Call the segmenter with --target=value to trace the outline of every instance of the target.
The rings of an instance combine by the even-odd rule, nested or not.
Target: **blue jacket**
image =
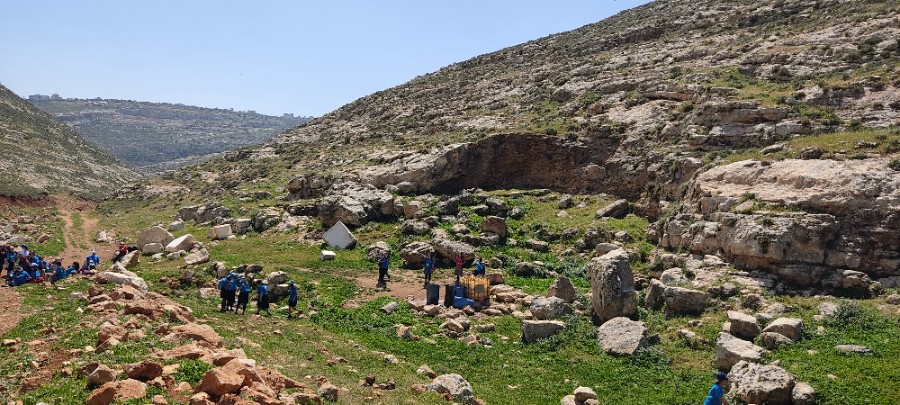
[[[86,260],[95,264],[96,265],[100,263],[100,258],[96,254],[92,254],[92,255],[87,256]]]
[[[228,281],[228,279],[227,278],[223,278],[218,281],[217,288],[220,290],[224,290]]]
[[[240,291],[243,293],[249,293],[251,290],[251,286],[249,282],[244,281],[240,281],[239,286],[240,284]]]
[[[79,270],[77,266],[71,266],[71,265],[65,269],[67,276],[77,272]],[[62,267],[61,265],[60,267]]]
[[[484,274],[485,272],[485,266],[483,262],[476,262],[475,265],[475,273],[478,274]]]
[[[229,291],[236,291],[238,287],[238,281],[234,279],[232,279],[226,283],[226,290]]]
[[[32,279],[31,275],[25,271],[21,271],[14,274],[12,280],[12,285],[15,286],[21,285],[26,283]]]
[[[296,286],[292,286],[289,290],[289,300],[294,301],[296,301],[298,298],[298,294]]]
[[[267,297],[268,295],[268,289],[266,285],[262,284],[258,287],[257,292],[259,297]]]
[[[65,278],[69,275],[65,268],[62,266],[58,266],[54,274],[55,278],[57,281]]]
[[[18,254],[14,251],[8,251],[5,253],[5,257],[6,261],[11,262],[15,262],[18,258]]]
[[[433,270],[434,266],[434,262],[432,258],[428,257],[425,260],[425,271],[427,271],[429,272]]]

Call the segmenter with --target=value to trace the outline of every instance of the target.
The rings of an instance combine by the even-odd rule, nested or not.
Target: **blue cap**
[[[728,379],[727,374],[728,373],[722,372],[721,371],[717,373],[715,377],[716,381],[723,381]]]

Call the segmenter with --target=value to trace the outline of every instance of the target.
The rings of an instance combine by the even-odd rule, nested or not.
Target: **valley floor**
[[[182,259],[152,263],[146,255],[134,269],[156,292],[192,309],[197,322],[212,326],[223,339],[225,348],[242,348],[248,357],[312,388],[321,377],[341,388],[340,403],[447,403],[441,395],[416,391],[415,386],[432,381],[416,371],[424,364],[439,373],[457,373],[469,380],[477,397],[488,404],[554,404],[580,386],[592,387],[604,403],[694,404],[703,402],[715,369],[713,344],[691,345],[678,338],[677,331],[696,319],[691,329],[708,342],[713,342],[726,316],[714,308],[697,318],[666,318],[659,312],[640,309],[639,317],[653,333],[660,333],[662,343],[629,358],[604,354],[596,342],[596,329],[586,317],[565,317],[566,332],[535,344],[521,343],[522,320],[512,316],[472,316],[473,324],[494,324],[494,330],[479,334],[492,344],[471,346],[440,334],[441,319],[421,316],[405,299],[424,299],[420,271],[391,269],[390,291],[374,290],[376,271],[362,248],[340,252],[337,261],[319,261],[319,246],[300,240],[295,233],[266,233],[206,244],[212,259],[233,266],[246,263],[262,264],[265,273],[282,270],[299,285],[302,319],[288,320],[281,302],[273,306],[272,316],[256,316],[252,301],[245,316],[218,312],[218,297],[200,298],[199,289],[213,286],[214,276],[205,264],[194,268],[196,274],[190,284],[178,283],[185,268]],[[45,284],[0,289],[0,340],[13,342],[0,348],[0,398],[26,403],[83,403],[93,389],[77,371],[93,360],[117,369],[175,345],[152,333],[162,322],[150,321],[142,327],[146,337],[97,350],[98,316],[72,294],[87,294],[94,281],[72,277],[54,287]],[[841,320],[815,320],[821,298],[766,297],[785,305],[790,315],[804,319],[807,331],[802,342],[772,352],[767,356],[818,390],[820,404],[900,403],[900,312],[880,299],[852,301],[858,313]],[[175,207],[131,202],[108,203],[98,208],[68,201],[53,208],[63,242],[52,251],[72,261],[97,244],[107,260],[113,245],[92,242],[94,234],[102,229],[131,241],[139,231],[156,222],[172,221]],[[195,388],[210,365],[199,360],[181,359],[165,361],[169,374],[177,383],[186,382]],[[543,295],[553,278],[507,276],[507,283],[530,294]],[[185,401],[190,392],[175,392],[151,384],[141,404],[158,394],[171,403]],[[361,228],[357,233],[363,246],[386,237],[390,224]],[[873,356],[841,355],[835,344],[861,344],[873,349]],[[396,389],[378,389],[359,383],[370,375],[379,383],[394,381]],[[397,338],[397,325],[408,325],[418,341]],[[206,228],[189,224],[180,234],[206,235]],[[388,315],[379,309],[392,300],[400,305]],[[452,269],[439,269],[435,279],[450,280]],[[580,295],[590,287],[585,280],[574,280]],[[123,325],[136,317],[127,314],[119,319]],[[113,285],[100,285],[109,294]]]

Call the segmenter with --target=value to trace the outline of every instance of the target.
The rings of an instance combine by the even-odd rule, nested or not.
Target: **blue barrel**
[[[437,284],[432,284],[430,283],[426,285],[426,304],[431,305],[438,305],[440,292],[440,286]]]
[[[457,308],[461,309],[467,306],[473,306],[474,308],[474,300],[472,299],[456,296],[458,297],[454,297],[454,302],[453,306]]]
[[[453,289],[453,293],[454,297],[465,297],[465,288],[461,285],[455,285]]]

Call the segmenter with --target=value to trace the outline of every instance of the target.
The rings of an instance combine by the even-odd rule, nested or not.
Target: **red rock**
[[[147,360],[145,360],[140,362],[131,364],[125,366],[124,369],[129,378],[144,381],[149,381],[161,376],[163,371],[163,367],[160,363]]]
[[[219,397],[226,394],[238,392],[242,386],[245,377],[236,373],[224,371],[220,368],[214,368],[205,373],[194,392],[205,392],[215,397]]]
[[[210,344],[214,347],[221,347],[223,340],[210,326],[193,323],[183,325],[175,326],[170,334],[163,339],[168,340],[174,340],[184,338],[194,340],[200,342],[206,342]]]
[[[130,379],[119,381],[111,381],[96,389],[91,393],[85,402],[85,405],[106,405],[111,403],[116,400],[121,401],[144,398],[146,395],[146,384],[136,380]]]

